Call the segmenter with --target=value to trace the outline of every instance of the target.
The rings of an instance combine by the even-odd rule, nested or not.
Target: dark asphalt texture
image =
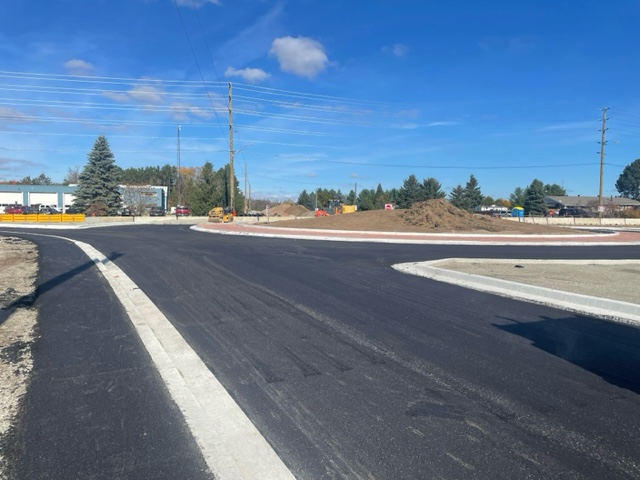
[[[438,478],[640,478],[640,329],[629,327],[398,273],[391,264],[451,257],[522,258],[640,258],[638,247],[472,246],[367,244],[239,237],[196,233],[183,226],[157,225],[54,232],[90,243],[125,271],[176,326],[297,477],[303,479],[342,478],[411,479]],[[169,463],[188,470],[172,478],[196,478],[204,468],[179,417],[113,296],[79,251],[42,240],[44,287],[37,299],[42,337],[36,355],[36,377],[29,393],[24,423],[25,450],[43,457],[24,463],[41,472],[71,466],[78,472],[116,472],[119,465],[130,466],[119,478],[171,478],[149,474],[141,465],[151,465],[162,473]],[[148,431],[158,444],[150,447],[139,435]],[[68,327],[59,326],[59,318],[68,318]],[[35,239],[22,230],[15,235]],[[55,443],[42,438],[57,434]]]
[[[92,261],[74,245],[67,241],[30,236],[38,245],[40,258],[37,293],[33,306],[38,309],[38,339],[33,349],[34,375],[27,393],[15,465],[19,479],[200,479],[211,478],[203,458],[185,423],[128,319],[121,305]]]

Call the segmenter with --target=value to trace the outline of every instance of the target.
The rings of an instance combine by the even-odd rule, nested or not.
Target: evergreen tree
[[[376,189],[375,194],[374,208],[377,209],[384,209],[385,204],[388,203],[388,197],[387,193],[383,190],[381,184],[379,183]]]
[[[493,197],[489,196],[484,196],[482,201],[482,205],[485,206],[490,206],[495,205],[495,201]]]
[[[567,194],[566,190],[561,186],[557,184],[545,184],[544,187],[544,191],[545,195],[550,196],[566,196]]]
[[[630,198],[640,201],[640,159],[637,159],[630,164],[626,166],[616,182],[615,186],[618,192],[624,197]]]
[[[297,204],[301,205],[311,210],[315,210],[315,206],[310,195],[309,194],[305,188],[300,194],[298,198]]]
[[[461,185],[458,185],[452,189],[449,195],[449,202],[454,206],[461,209],[466,209],[466,205],[465,190]]]
[[[524,189],[520,187],[516,187],[509,197],[509,200],[512,207],[523,207],[526,199],[526,193]]]
[[[376,209],[376,192],[371,189],[364,189],[359,192],[357,206],[359,211],[365,211],[372,210]]]
[[[51,178],[42,173],[37,177],[33,177],[28,176],[24,178],[18,182],[19,184],[30,185],[53,185]]]
[[[436,199],[445,198],[446,194],[442,189],[441,185],[435,178],[432,177],[425,179],[424,178],[423,183],[424,199],[428,200],[431,199]]]
[[[475,207],[481,205],[483,197],[477,180],[472,174],[464,189],[464,200],[465,210],[469,211],[473,211]]]
[[[530,186],[526,190],[526,197],[523,206],[527,215],[542,215],[546,214],[547,209],[545,201],[544,185],[539,179],[534,179]]]
[[[417,179],[415,175],[411,174],[408,178],[404,180],[403,185],[400,189],[399,194],[399,199],[397,203],[398,207],[403,209],[410,208],[413,203],[423,200],[424,196],[423,186]]]
[[[218,185],[216,185],[216,175],[213,170],[213,165],[209,162],[205,162],[198,175],[192,190],[189,196],[189,206],[192,215],[199,216],[207,215],[209,210],[213,207],[218,206],[222,196]]]
[[[119,170],[115,163],[114,157],[104,136],[99,136],[96,141],[92,150],[88,155],[88,162],[83,168],[79,178],[74,205],[90,215],[116,215],[118,210],[121,206],[121,196],[119,188]]]

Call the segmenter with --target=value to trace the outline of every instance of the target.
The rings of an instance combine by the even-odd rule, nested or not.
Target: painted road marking
[[[128,276],[100,252],[88,244],[65,238],[78,246],[94,261],[120,300],[137,332],[167,386],[172,397],[182,412],[188,425],[200,448],[207,464],[217,479],[265,480],[296,479],[253,424],[172,324]]]

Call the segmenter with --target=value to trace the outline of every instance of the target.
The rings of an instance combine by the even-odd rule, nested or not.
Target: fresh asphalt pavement
[[[197,234],[184,227],[166,225],[55,232],[87,242],[112,259],[145,292],[178,329],[298,478],[632,478],[640,476],[637,448],[640,438],[640,334],[638,329],[397,273],[392,264],[455,257],[514,258],[639,258],[638,247],[561,247],[390,245],[247,238]],[[123,310],[94,267],[74,246],[21,232],[15,233],[38,242],[42,255],[38,294],[34,304],[39,310],[41,337],[35,353],[35,376],[28,395],[22,431],[21,478],[204,478],[207,469],[184,423],[130,327]]]
[[[25,479],[117,479],[203,479],[212,478],[199,450],[156,370],[136,335],[121,305],[90,259],[74,245],[62,240],[29,235],[28,239],[37,243],[40,255],[36,295],[33,306],[38,309],[38,341],[34,350],[34,374],[25,401],[25,411],[15,444],[14,456],[18,478]]]

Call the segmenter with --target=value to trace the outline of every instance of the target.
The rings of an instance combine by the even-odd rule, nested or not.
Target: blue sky
[[[245,168],[252,198],[296,199],[302,190],[372,188],[398,188],[411,173],[421,179],[435,177],[447,192],[475,175],[484,194],[507,198],[516,187],[526,187],[534,178],[564,186],[571,195],[597,195],[599,190],[601,109],[607,106],[604,195],[616,195],[615,182],[624,167],[640,156],[640,35],[640,1],[542,0],[535,1],[323,0],[18,0],[3,2],[0,29],[0,180],[18,180],[43,173],[60,182],[71,168],[83,166],[98,134],[107,136],[118,165],[124,168],[178,163],[177,131],[180,124],[180,161],[182,166],[199,166],[210,160],[216,169],[229,162],[228,83],[232,83],[235,169],[243,191]]]

